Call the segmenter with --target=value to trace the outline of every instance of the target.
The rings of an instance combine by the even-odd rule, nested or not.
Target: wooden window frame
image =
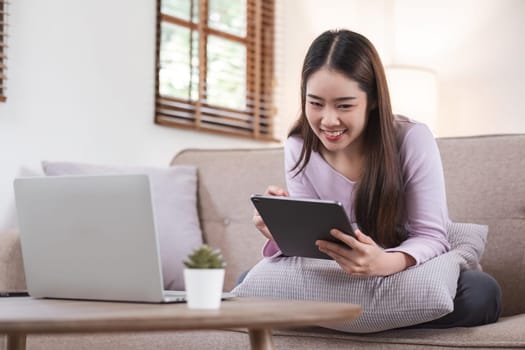
[[[247,30],[246,37],[241,37],[211,28],[207,26],[208,8],[208,0],[199,0],[199,19],[198,23],[174,17],[161,13],[161,0],[157,0],[156,57],[155,124],[235,136],[245,137],[258,140],[276,141],[274,134],[274,121],[275,109],[273,105],[274,65],[274,30],[275,4],[274,0],[247,0]],[[198,97],[196,101],[165,96],[160,95],[159,87],[161,29],[161,23],[172,23],[195,31],[199,36],[199,68]],[[206,103],[206,44],[208,35],[212,35],[246,45],[246,104],[244,109],[234,109],[210,105]]]
[[[7,97],[6,96],[6,83],[7,75],[6,73],[7,67],[6,63],[7,59],[7,35],[8,1],[0,0],[0,102],[5,102]]]

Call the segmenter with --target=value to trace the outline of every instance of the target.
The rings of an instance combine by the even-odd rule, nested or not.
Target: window
[[[0,62],[0,102],[6,102],[6,90],[5,86],[6,76],[6,62],[7,58],[6,54],[7,44],[7,1],[0,0]]]
[[[155,122],[162,125],[187,128],[265,140],[273,140],[273,116],[274,110],[272,101],[274,58],[274,0],[158,0],[157,47],[157,69]]]

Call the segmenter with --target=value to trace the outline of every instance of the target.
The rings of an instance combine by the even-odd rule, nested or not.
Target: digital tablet
[[[316,240],[325,240],[344,244],[329,234],[331,229],[338,229],[343,232],[354,236],[352,226],[341,203],[333,201],[310,199],[301,199],[286,197],[255,194],[250,197],[253,204],[259,213],[284,255],[289,256],[299,256],[312,258],[331,259],[331,257],[321,252],[315,244]]]

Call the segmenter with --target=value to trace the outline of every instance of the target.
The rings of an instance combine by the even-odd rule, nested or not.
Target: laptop
[[[146,175],[59,176],[18,178],[14,181],[15,197],[20,230],[20,236],[27,288],[31,297],[161,303],[168,302],[185,302],[185,291],[164,291],[158,237],[155,226],[149,179]],[[223,298],[231,297],[230,293],[224,293]]]

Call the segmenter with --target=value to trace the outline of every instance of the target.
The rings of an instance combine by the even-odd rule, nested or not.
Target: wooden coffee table
[[[248,329],[252,349],[273,349],[272,328],[309,326],[356,319],[362,313],[359,305],[305,301],[296,301],[250,298],[236,298],[222,302],[220,310],[189,310],[186,304],[153,304],[39,299],[23,298],[0,298],[0,334],[7,334],[7,350],[26,349],[26,335],[38,334],[95,333],[196,330],[236,328],[244,328]]]

